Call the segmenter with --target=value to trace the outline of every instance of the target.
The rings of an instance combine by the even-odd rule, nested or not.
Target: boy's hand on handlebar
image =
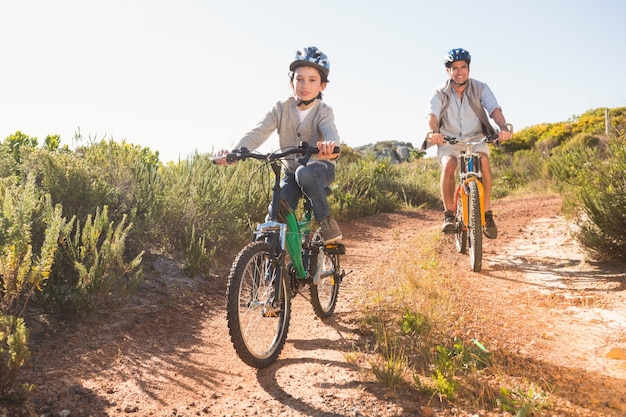
[[[223,150],[218,151],[213,158],[213,163],[220,165],[232,164],[236,163],[236,161],[232,162],[227,162],[227,158],[226,157],[230,152],[227,150],[223,149]]]
[[[336,145],[335,141],[325,141],[321,142],[319,141],[315,144],[319,150],[318,157],[321,159],[331,159],[335,158],[339,155],[334,152]]]

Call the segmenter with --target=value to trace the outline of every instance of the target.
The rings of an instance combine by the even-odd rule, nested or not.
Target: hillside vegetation
[[[231,262],[233,252],[250,239],[250,225],[264,217],[269,199],[269,171],[252,160],[223,168],[213,164],[210,155],[197,154],[177,163],[161,163],[158,152],[122,141],[85,139],[77,132],[75,150],[61,145],[59,136],[49,136],[42,142],[18,131],[0,143],[0,223],[0,272],[3,288],[0,298],[0,397],[18,400],[27,396],[31,387],[14,385],[19,368],[28,360],[28,332],[22,316],[33,306],[56,320],[72,321],[125,301],[142,280],[142,265],[154,255],[176,259],[189,276],[208,276],[215,267]],[[626,256],[626,107],[609,110],[610,122],[605,124],[605,109],[592,110],[568,121],[534,126],[517,132],[511,141],[493,151],[495,197],[547,189],[560,190],[568,203],[568,215],[580,225],[579,239],[595,258],[623,260]],[[406,163],[396,163],[371,153],[364,155],[344,145],[330,201],[333,213],[340,219],[354,218],[411,207],[439,206],[439,168],[435,160],[421,158],[422,154],[411,151]]]

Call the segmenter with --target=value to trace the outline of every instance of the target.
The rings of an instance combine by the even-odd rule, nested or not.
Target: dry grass
[[[429,395],[431,399],[458,405],[476,410],[497,408],[526,415],[532,415],[547,405],[546,396],[538,383],[510,380],[501,364],[507,362],[505,358],[491,352],[479,341],[471,339],[465,340],[462,336],[470,333],[466,327],[471,324],[464,317],[457,295],[461,290],[454,278],[457,266],[449,262],[442,262],[442,254],[449,250],[449,243],[437,232],[421,235],[411,251],[400,249],[388,260],[394,267],[393,281],[372,295],[370,304],[364,307],[362,324],[373,336],[376,342],[372,349],[378,357],[368,360],[371,374],[378,382],[391,390],[403,387]]]

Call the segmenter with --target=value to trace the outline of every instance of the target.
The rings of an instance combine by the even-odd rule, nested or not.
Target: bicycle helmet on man
[[[444,59],[444,63],[446,68],[450,68],[453,62],[460,61],[465,61],[469,65],[471,61],[471,57],[470,53],[462,48],[456,48],[450,50],[447,54]]]

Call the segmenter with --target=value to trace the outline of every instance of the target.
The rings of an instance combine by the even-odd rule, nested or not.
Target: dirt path
[[[440,212],[425,211],[387,214],[342,224],[348,255],[343,259],[345,269],[354,271],[344,282],[335,316],[326,324],[316,318],[308,301],[299,295],[294,301],[291,327],[286,346],[277,363],[261,371],[247,367],[236,356],[229,339],[225,318],[226,272],[203,282],[186,279],[166,263],[157,263],[136,302],[129,309],[68,329],[55,331],[42,317],[29,317],[32,356],[24,370],[22,378],[36,385],[29,404],[14,415],[114,416],[119,415],[156,416],[376,416],[472,415],[459,411],[427,408],[414,397],[390,394],[364,377],[362,371],[349,360],[355,344],[363,343],[355,325],[365,292],[372,282],[384,281],[388,257],[399,250],[407,250],[420,243],[419,236],[440,226]],[[486,241],[483,270],[480,274],[468,272],[468,259],[451,251],[449,261],[458,263],[460,274],[456,278],[464,290],[459,296],[467,306],[468,315],[476,319],[477,332],[517,361],[521,375],[530,374],[548,383],[562,403],[569,404],[571,415],[626,416],[626,279],[623,270],[602,268],[585,260],[559,213],[561,199],[551,195],[522,200],[502,200],[493,205],[501,236],[495,241]],[[499,414],[484,412],[480,416]]]

